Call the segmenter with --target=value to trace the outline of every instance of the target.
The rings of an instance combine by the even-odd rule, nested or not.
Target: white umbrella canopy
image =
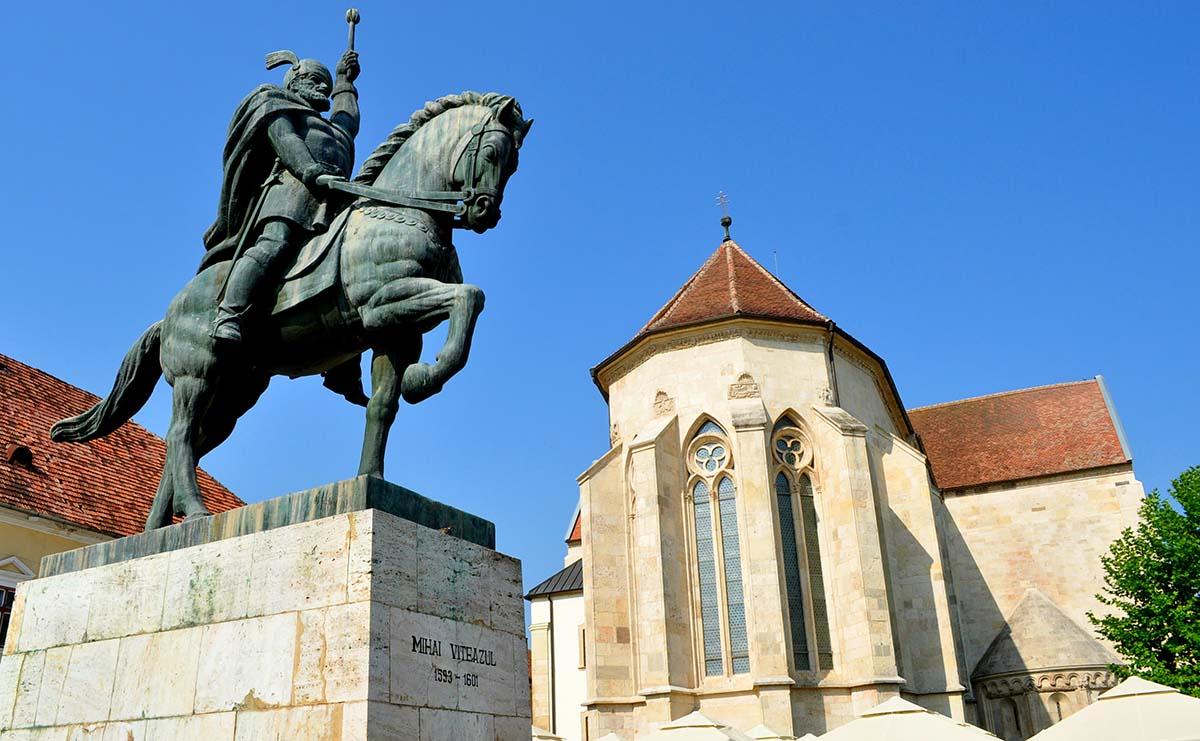
[[[1200,699],[1189,697],[1172,688],[1137,677],[1130,677],[1119,685],[1100,696],[1097,701],[1033,737],[1033,741],[1200,741]]]
[[[974,726],[959,722],[899,698],[893,698],[865,713],[859,718],[820,737],[820,741],[980,741],[997,737]]]
[[[681,718],[665,724],[658,729],[645,734],[638,734],[637,741],[752,741],[749,737],[733,728],[711,719],[697,711]]]
[[[796,741],[796,737],[792,735],[784,734],[775,731],[764,724],[760,724],[746,732],[747,736],[754,741]]]

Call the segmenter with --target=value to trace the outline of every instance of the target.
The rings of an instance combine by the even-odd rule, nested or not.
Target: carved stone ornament
[[[760,398],[761,395],[759,386],[753,377],[748,373],[743,373],[738,377],[737,381],[729,386],[728,397],[730,399]]]
[[[825,406],[832,406],[834,402],[832,391],[827,385],[818,389],[817,394],[817,400]]]
[[[1117,682],[1115,675],[1106,670],[1095,669],[1091,670],[1067,671],[1011,676],[988,680],[981,683],[983,691],[990,697],[1011,697],[1033,692],[1047,693],[1085,689],[1103,691],[1116,686]]]
[[[610,446],[613,447],[617,446],[621,441],[620,429],[618,424],[614,422],[611,424],[610,431]]]
[[[675,413],[675,404],[674,399],[669,396],[663,391],[659,390],[656,395],[653,406],[655,417],[665,417]]]

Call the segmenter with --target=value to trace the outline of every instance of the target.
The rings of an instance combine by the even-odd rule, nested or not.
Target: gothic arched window
[[[782,562],[787,594],[788,616],[794,664],[797,670],[832,669],[833,658],[824,587],[817,512],[814,499],[812,446],[807,435],[799,425],[790,418],[784,417],[776,424],[771,443],[775,464],[774,488],[778,508]]]
[[[691,475],[688,491],[691,499],[696,550],[696,575],[699,594],[704,676],[749,673],[749,653],[744,601],[737,505],[737,488],[733,476],[733,462],[726,434],[715,422],[708,421],[700,428],[688,449],[688,465]]]

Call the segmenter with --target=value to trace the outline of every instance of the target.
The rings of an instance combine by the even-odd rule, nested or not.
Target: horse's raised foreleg
[[[467,284],[452,284],[424,278],[407,278],[394,281],[381,288],[362,311],[364,327],[374,330],[394,329],[415,324],[422,331],[427,331],[443,321],[449,320],[447,336],[434,364],[412,363],[404,369],[400,385],[401,394],[406,401],[415,404],[439,392],[446,381],[464,367],[467,361],[476,322],[484,306],[484,295],[480,288]]]
[[[422,344],[420,335],[414,333],[396,347],[375,351],[371,367],[372,393],[366,409],[366,425],[358,475],[370,475],[382,477],[384,472],[384,456],[390,430],[394,422],[399,407],[401,374],[404,368],[419,359]]]

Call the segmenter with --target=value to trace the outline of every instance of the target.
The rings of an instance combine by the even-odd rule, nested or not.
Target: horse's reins
[[[500,195],[496,189],[478,186],[477,162],[484,135],[496,131],[512,136],[508,129],[501,126],[488,126],[495,118],[490,115],[487,120],[472,126],[472,133],[455,162],[455,171],[464,157],[468,157],[469,186],[459,191],[413,191],[407,192],[384,189],[351,181],[331,180],[324,183],[329,188],[389,205],[449,213],[462,218],[472,202],[481,195],[488,195],[499,201]]]

